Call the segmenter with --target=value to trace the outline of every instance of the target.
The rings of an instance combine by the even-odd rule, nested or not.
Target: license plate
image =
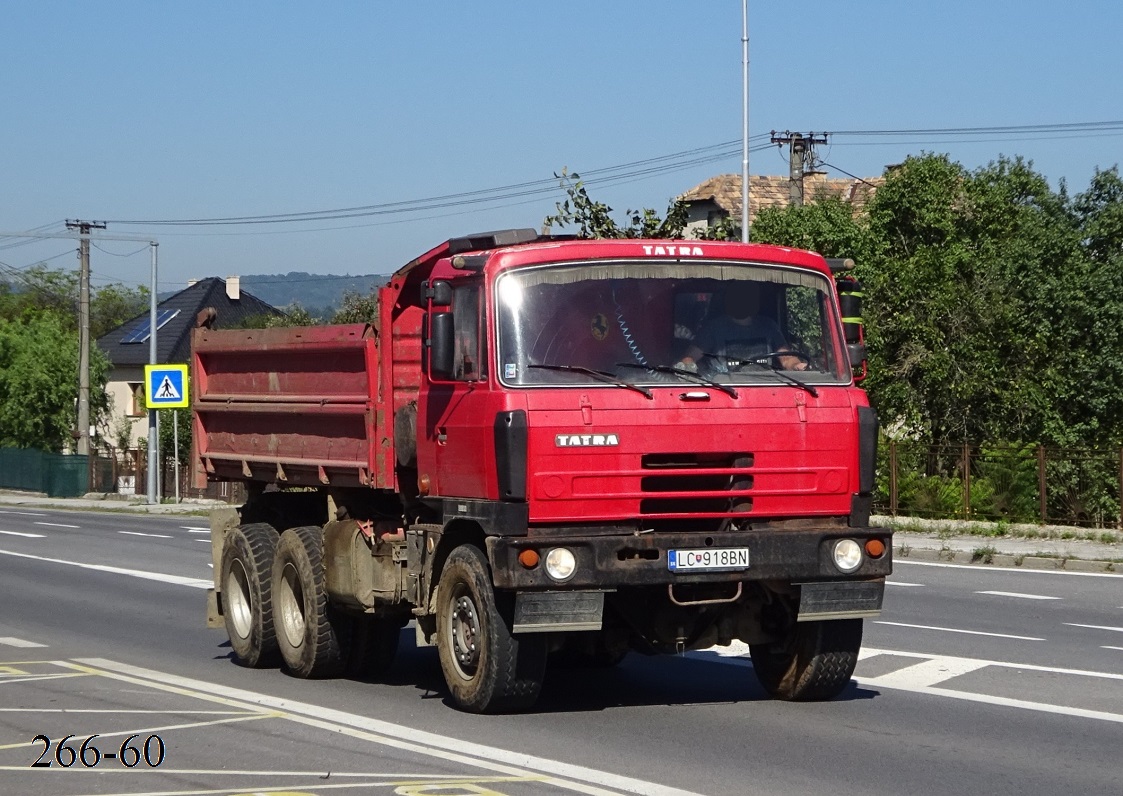
[[[674,572],[691,571],[739,570],[749,568],[749,548],[703,548],[698,549],[668,550],[668,568]]]

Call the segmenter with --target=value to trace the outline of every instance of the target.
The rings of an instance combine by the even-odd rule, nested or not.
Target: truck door
[[[487,346],[482,280],[474,280],[456,284],[452,289],[451,313],[453,317],[454,341],[453,366],[449,374],[430,373],[427,395],[423,399],[419,419],[433,450],[432,494],[445,496],[487,498],[488,475],[492,470],[494,439],[494,417],[488,417]]]

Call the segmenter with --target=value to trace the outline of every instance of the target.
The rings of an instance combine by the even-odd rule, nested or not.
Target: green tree
[[[54,311],[26,312],[18,319],[0,319],[0,445],[58,451],[71,442],[76,420],[78,357],[77,336]],[[90,356],[91,422],[95,424],[108,408],[104,388],[108,371],[108,361],[95,348]]]
[[[348,290],[344,292],[339,307],[330,321],[334,324],[365,323],[375,324],[378,320],[379,306],[377,288],[366,295]]]
[[[627,210],[622,225],[612,218],[613,209],[606,204],[592,199],[579,175],[563,169],[560,174],[555,173],[567,195],[565,200],[556,204],[556,213],[547,217],[544,222],[547,227],[577,227],[579,238],[650,238],[683,239],[687,218],[687,208],[685,203],[677,199],[670,200],[666,213],[661,217],[654,209]]]
[[[148,311],[150,306],[150,290],[146,287],[129,287],[118,282],[91,291],[90,308],[90,338],[95,340],[120,326],[127,321]]]
[[[314,317],[300,305],[293,305],[278,313],[263,313],[245,317],[237,324],[236,328],[255,329],[306,326],[318,325],[323,322],[319,319]]]

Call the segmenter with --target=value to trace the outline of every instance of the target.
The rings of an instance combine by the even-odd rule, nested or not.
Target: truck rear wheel
[[[750,655],[757,678],[771,696],[784,700],[805,701],[830,699],[841,693],[848,684],[856,667],[862,639],[862,619],[845,619],[840,620],[793,623],[784,639],[773,643],[750,645]]]
[[[325,584],[323,557],[323,539],[321,529],[312,525],[288,529],[280,536],[272,566],[272,581],[276,604],[275,609],[276,633],[280,654],[289,672],[301,678],[335,677],[343,671],[345,660],[337,624],[350,618],[331,612]]]
[[[240,526],[226,533],[220,564],[220,578],[224,622],[231,645],[237,659],[242,665],[253,668],[263,668],[276,664],[278,650],[274,626],[271,590],[271,571],[278,535],[271,525],[264,523],[253,523]]]
[[[478,713],[512,711],[531,707],[537,699],[544,676],[547,653],[545,636],[540,634],[514,636],[510,628],[513,600],[510,595],[496,595],[491,583],[488,565],[482,551],[472,545],[463,545],[451,551],[439,580],[437,624],[439,655],[444,676],[454,701],[461,709]]]

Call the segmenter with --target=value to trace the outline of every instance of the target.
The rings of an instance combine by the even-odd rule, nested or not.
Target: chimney
[[[229,299],[233,301],[236,301],[240,300],[240,278],[237,276],[228,276],[226,280],[226,293]]]

